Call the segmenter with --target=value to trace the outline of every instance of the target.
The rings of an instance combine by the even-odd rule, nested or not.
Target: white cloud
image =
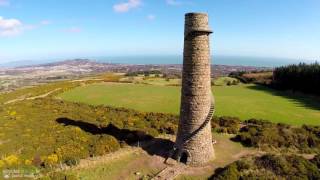
[[[24,29],[22,22],[16,19],[6,19],[0,16],[0,36],[6,37],[9,36],[13,36],[18,35],[22,33]]]
[[[10,4],[9,0],[0,0],[0,6],[9,6]]]
[[[38,28],[42,25],[50,24],[50,22],[48,21],[42,21],[38,24],[25,24],[20,21],[20,20],[12,18],[10,19],[6,19],[0,16],[0,37],[9,37],[16,36],[21,34],[25,31],[37,29]]]
[[[141,0],[128,0],[128,2],[125,2],[117,4],[114,5],[113,8],[114,11],[119,13],[123,13],[127,12],[132,9],[139,7],[142,3],[141,4]]]
[[[83,30],[81,28],[77,27],[72,27],[64,30],[67,32],[72,33],[79,33]]]
[[[169,5],[176,5],[174,6],[178,5],[181,5],[183,3],[181,1],[173,0],[166,0],[166,3]]]
[[[147,19],[151,21],[155,19],[156,18],[155,15],[151,14],[147,16]]]

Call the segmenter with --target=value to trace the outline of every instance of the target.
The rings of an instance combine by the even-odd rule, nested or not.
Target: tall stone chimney
[[[208,22],[208,15],[203,13],[187,13],[185,16],[185,21],[184,44],[182,84],[181,96],[180,119],[178,131],[175,146],[175,151],[174,158],[181,162],[191,165],[202,165],[214,158],[214,151],[212,141],[211,124],[210,122],[214,112],[214,102],[211,90],[211,75],[210,62],[211,60],[209,42],[209,36],[212,32],[209,27]]]

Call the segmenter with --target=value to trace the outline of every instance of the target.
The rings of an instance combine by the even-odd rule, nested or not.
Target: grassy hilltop
[[[43,175],[43,179],[75,179],[79,178],[90,179],[103,179],[115,177],[134,179],[138,177],[153,177],[164,168],[163,161],[160,150],[166,150],[172,146],[174,135],[177,131],[180,94],[180,79],[165,79],[157,77],[139,78],[132,83],[128,83],[131,78],[125,78],[118,74],[108,74],[76,80],[66,81],[21,89],[12,92],[0,94],[0,177],[3,177],[4,169],[17,169],[22,171],[37,172]],[[284,153],[291,159],[290,153],[302,155],[307,153],[311,163],[301,159],[296,159],[309,169],[308,173],[316,172],[315,164],[320,161],[320,157],[311,160],[315,153],[319,153],[320,141],[320,127],[306,126],[292,126],[256,120],[248,120],[241,123],[238,117],[244,120],[252,117],[277,122],[283,122],[295,125],[304,124],[318,124],[319,114],[319,104],[316,100],[309,96],[271,90],[258,85],[233,83],[234,79],[225,78],[216,80],[213,91],[216,98],[217,116],[235,116],[237,117],[214,117],[211,122],[214,139],[218,141],[214,146],[217,157],[208,169],[189,171],[185,171],[180,179],[201,179],[210,177],[216,168],[226,166],[219,174],[243,176],[247,170],[238,161],[235,165],[225,166],[245,156],[255,154],[261,149],[267,152]],[[280,164],[274,165],[282,169],[286,170],[287,165],[295,164],[289,159],[281,159]],[[253,159],[248,158],[244,161],[259,170],[259,164],[255,164]],[[267,156],[262,161],[278,161],[279,157]],[[299,171],[282,172],[281,176],[294,174]],[[145,142],[144,146],[137,147],[137,142]],[[256,171],[264,176],[264,170],[269,167],[264,167],[263,171]],[[317,173],[309,177],[318,177]],[[233,81],[228,86],[227,81]]]
[[[241,85],[232,86],[213,86],[212,90],[216,101],[216,116],[234,116],[243,119],[255,118],[260,119],[265,119],[274,122],[278,122],[296,125],[308,124],[315,125],[320,125],[320,112],[318,111],[320,104],[310,97],[303,95],[296,95],[285,92],[276,91],[257,85],[250,84],[246,85]],[[101,105],[101,104],[119,107],[131,108],[139,111],[150,112],[159,112],[177,114],[179,113],[180,97],[180,87],[176,86],[166,86],[154,85],[136,84],[114,83],[100,83],[76,88],[59,95],[62,99],[70,101],[86,103],[94,105]]]

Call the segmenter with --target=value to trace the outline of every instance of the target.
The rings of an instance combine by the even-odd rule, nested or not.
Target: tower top
[[[197,32],[208,33],[208,34],[212,33],[211,28],[210,30],[209,23],[208,14],[204,13],[192,12],[185,14],[185,36],[187,36],[191,33]]]
[[[202,16],[200,15],[204,16],[208,16],[208,14],[207,13],[199,12],[188,12],[190,13],[186,13],[185,16],[194,16],[199,15]]]

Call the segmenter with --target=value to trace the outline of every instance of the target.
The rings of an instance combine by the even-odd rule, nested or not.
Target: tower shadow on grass
[[[263,91],[273,95],[283,97],[290,100],[296,105],[302,107],[309,108],[315,110],[320,110],[320,98],[312,95],[309,95],[294,91],[283,91],[274,89],[260,85],[252,85],[254,86],[249,86],[246,88],[254,90]]]
[[[100,135],[105,134],[110,135],[116,138],[120,142],[125,142],[129,145],[135,147],[139,146],[150,155],[156,155],[161,156],[165,158],[169,155],[168,153],[173,147],[174,143],[170,140],[161,138],[157,138],[147,134],[142,131],[125,129],[121,129],[112,124],[111,123],[104,127],[100,127],[94,124],[80,120],[74,120],[64,117],[56,119],[56,122],[65,126],[72,126],[81,128],[82,130],[92,134],[93,135]]]

